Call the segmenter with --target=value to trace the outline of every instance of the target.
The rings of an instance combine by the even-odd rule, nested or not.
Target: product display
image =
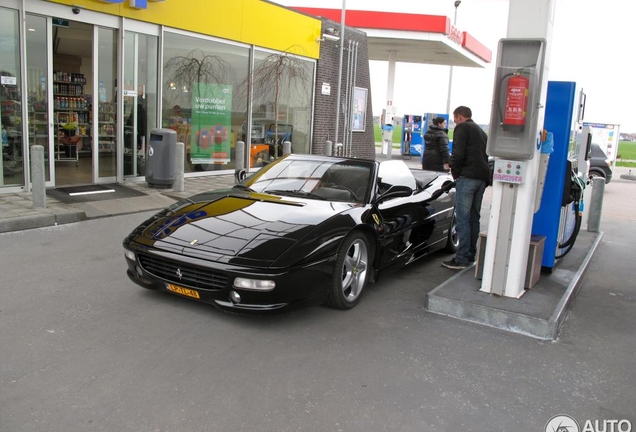
[[[22,124],[21,111],[21,98],[17,86],[3,85],[0,89],[0,106],[2,125],[2,139],[0,147],[0,184],[2,184],[5,176],[12,177],[23,171],[22,139],[21,122]]]
[[[79,166],[79,157],[82,150],[90,153],[90,145],[84,146],[84,139],[89,137],[91,118],[90,105],[84,91],[86,80],[83,74],[72,73],[61,71],[54,72],[53,97],[55,124],[57,128],[55,161],[73,161]]]

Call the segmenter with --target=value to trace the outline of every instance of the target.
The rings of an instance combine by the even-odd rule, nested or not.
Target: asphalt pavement
[[[455,273],[440,265],[449,256],[441,252],[387,275],[367,289],[357,307],[347,312],[316,306],[277,316],[248,317],[223,313],[214,308],[169,294],[144,290],[127,279],[121,240],[136,225],[152,214],[148,211],[106,217],[96,216],[82,222],[0,234],[0,268],[4,277],[0,299],[0,432],[39,432],[132,431],[136,432],[271,431],[348,432],[543,431],[551,417],[562,414],[576,418],[582,430],[589,421],[608,430],[636,430],[636,286],[632,254],[636,240],[635,182],[618,178],[606,186],[602,220],[603,240],[556,341],[545,341],[431,313],[424,309],[425,296]],[[156,192],[171,200],[168,191]]]

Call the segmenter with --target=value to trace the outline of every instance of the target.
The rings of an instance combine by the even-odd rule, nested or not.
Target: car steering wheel
[[[329,186],[334,189],[344,190],[350,193],[352,198],[357,201],[359,201],[359,199],[355,192],[354,192],[349,188],[343,185],[338,184],[334,184]]]

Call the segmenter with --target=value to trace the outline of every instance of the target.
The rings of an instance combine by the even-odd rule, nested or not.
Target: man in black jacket
[[[458,106],[453,113],[456,125],[453,140],[453,151],[451,157],[451,172],[456,184],[456,205],[455,214],[459,246],[455,257],[448,261],[443,262],[442,266],[453,269],[462,269],[467,267],[475,261],[477,243],[480,227],[480,213],[484,191],[489,182],[490,172],[488,166],[488,158],[486,151],[487,135],[472,119],[472,110],[465,106]]]

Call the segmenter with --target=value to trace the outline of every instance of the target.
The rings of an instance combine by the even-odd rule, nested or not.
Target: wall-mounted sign
[[[101,2],[113,4],[117,4],[127,2],[128,4],[131,8],[140,9],[147,9],[148,5],[148,1],[154,2],[165,1],[163,0],[100,0]]]
[[[496,159],[494,165],[493,180],[504,183],[517,184],[523,184],[525,180],[526,162],[522,161],[516,161],[500,159]]]
[[[209,83],[196,83],[192,90],[191,155],[191,160],[193,164],[229,163],[231,160],[230,156],[232,139],[231,131],[232,121],[232,86]]]
[[[323,83],[322,86],[321,94],[324,95],[330,95],[330,84],[328,83]]]
[[[612,161],[616,161],[620,133],[619,130],[620,125],[616,124],[595,123],[585,122],[584,121],[583,126],[589,126],[591,130],[593,144],[598,144],[605,153],[608,158]]]
[[[352,126],[352,131],[365,131],[366,122],[367,100],[368,89],[358,87],[354,87],[353,104]]]
[[[69,21],[64,19],[56,18],[52,18],[52,25],[54,26],[65,27],[69,27]]]
[[[0,76],[0,83],[1,85],[16,86],[17,84],[17,77],[6,76],[2,76],[1,78]]]
[[[450,32],[448,36],[452,41],[460,45],[462,45],[463,33],[462,31],[455,27],[456,26],[451,25]]]

